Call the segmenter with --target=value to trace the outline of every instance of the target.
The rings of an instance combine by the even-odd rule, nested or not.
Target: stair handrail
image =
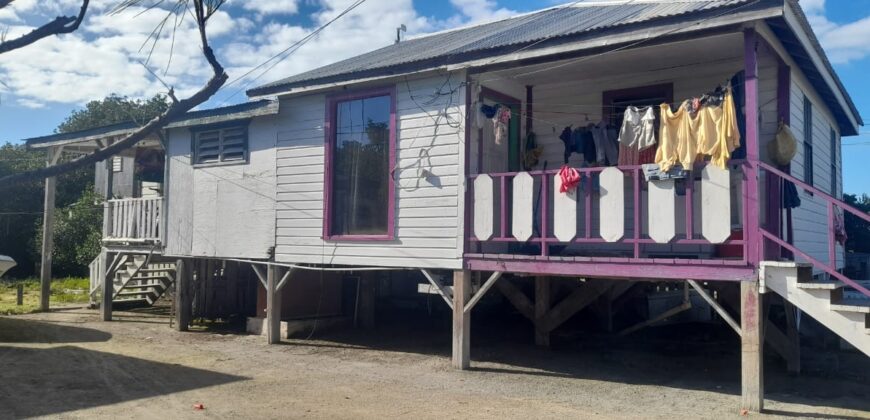
[[[764,162],[756,161],[755,163],[762,169],[777,176],[784,181],[788,181],[828,203],[828,213],[829,229],[832,225],[833,211],[835,206],[856,216],[870,223],[870,215],[846,203],[831,196],[827,193],[804,182]],[[762,227],[759,227],[759,237],[761,242],[767,239],[803,258],[816,267],[836,278],[865,296],[870,297],[870,290],[836,270],[836,257],[828,265],[811,256]],[[834,241],[833,232],[828,232],[828,241]]]

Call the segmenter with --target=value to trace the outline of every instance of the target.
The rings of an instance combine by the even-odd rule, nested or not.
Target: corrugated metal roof
[[[546,40],[549,46],[551,40],[668,18],[694,15],[716,10],[724,13],[731,9],[742,8],[759,1],[753,0],[682,0],[661,1],[645,0],[626,0],[618,2],[583,2],[573,5],[555,7],[499,21],[452,30],[411,39],[364,54],[251,89],[247,93],[252,96],[274,93],[290,87],[321,81],[333,82],[353,79],[361,73],[380,69],[389,75],[389,70],[396,67],[416,63],[429,65],[435,59],[441,65],[466,59],[471,55],[501,54],[506,47],[512,49]]]
[[[142,125],[132,121],[73,132],[61,133],[27,139],[23,140],[27,146],[33,146],[48,143],[60,142],[69,140],[73,140],[117,132],[133,131]],[[178,125],[186,121],[202,119],[211,117],[224,116],[245,113],[276,105],[276,101],[268,100],[258,100],[229,106],[195,111],[191,111],[179,117],[173,119],[167,126]]]

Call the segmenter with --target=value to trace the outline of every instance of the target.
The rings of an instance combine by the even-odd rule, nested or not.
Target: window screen
[[[193,133],[193,164],[204,164],[230,162],[242,162],[247,161],[248,155],[248,129],[246,125],[242,125],[198,131]]]
[[[330,228],[329,235],[350,236],[387,235],[389,231],[390,188],[392,184],[390,179],[391,161],[391,96],[386,95],[334,102],[331,149],[331,167]]]

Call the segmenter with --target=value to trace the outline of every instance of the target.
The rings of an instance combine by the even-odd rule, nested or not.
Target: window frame
[[[814,171],[813,134],[814,127],[813,120],[814,116],[813,109],[813,104],[808,96],[804,96],[803,115],[803,162],[804,182],[811,186],[815,186],[814,181]]]
[[[325,140],[324,145],[324,173],[323,220],[322,239],[329,241],[390,241],[395,240],[395,229],[396,189],[395,174],[397,159],[397,109],[396,90],[395,86],[383,86],[333,94],[326,97],[326,111],[324,127]],[[387,96],[390,100],[389,141],[389,154],[388,159],[390,170],[388,176],[387,230],[385,234],[333,234],[332,211],[333,179],[334,172],[333,151],[336,145],[337,137],[335,133],[338,103]]]
[[[190,148],[191,146],[190,163],[193,168],[224,166],[249,164],[250,160],[250,119],[242,120],[229,121],[193,127],[190,128],[191,140]],[[239,128],[244,129],[244,157],[239,160],[224,161],[220,160],[213,162],[199,162],[197,143],[197,137],[200,133],[217,130],[221,133],[225,130]],[[222,142],[223,136],[219,133],[219,142],[222,150]],[[219,152],[219,159],[221,159],[222,152]]]

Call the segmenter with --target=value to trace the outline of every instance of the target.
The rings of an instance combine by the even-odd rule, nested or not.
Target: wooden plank
[[[726,169],[721,169],[712,165],[708,165],[702,170],[701,191],[701,198],[702,236],[712,243],[717,244],[725,242],[731,234],[731,215],[730,172]]]
[[[524,316],[528,319],[534,322],[535,320],[535,306],[529,299],[514,283],[506,279],[496,283],[496,287],[515,308]]]
[[[650,238],[659,243],[668,243],[676,236],[675,180],[654,181],[648,182],[648,220],[647,224]]]
[[[577,189],[575,188],[565,193],[560,192],[562,182],[560,176],[554,176],[553,191],[552,195],[554,207],[553,224],[553,232],[555,237],[562,242],[569,242],[573,240],[577,233]]]
[[[187,331],[190,323],[192,314],[191,285],[191,273],[192,265],[190,261],[186,261],[179,258],[176,262],[175,307],[175,328],[179,331]]]
[[[741,377],[742,389],[741,408],[753,412],[760,412],[763,408],[763,343],[762,296],[759,292],[758,282],[740,282],[741,310],[741,357],[742,373]]]
[[[490,176],[484,174],[479,176],[473,181],[474,189],[474,234],[477,239],[482,240],[487,240],[492,237],[494,228],[494,204],[493,181]]]
[[[606,292],[607,292],[612,285],[612,281],[600,280],[589,280],[579,287],[553,307],[541,320],[540,327],[547,331],[552,331],[567,320],[572,316],[593,302]]]
[[[551,291],[551,283],[549,278],[544,276],[536,276],[535,281],[535,344],[539,346],[550,347],[550,331],[544,328],[544,318],[550,309]]]
[[[600,235],[608,242],[617,242],[624,236],[625,224],[625,217],[624,176],[623,172],[614,167],[608,167],[602,171],[599,177],[600,191],[599,205],[600,223]]]
[[[454,272],[453,319],[452,366],[455,368],[463,370],[470,368],[470,318],[471,314],[464,311],[466,303],[470,297],[471,287],[471,272],[467,270],[458,270]]]
[[[267,309],[267,343],[274,344],[280,343],[281,339],[280,335],[281,299],[281,294],[277,289],[277,285],[279,277],[279,267],[275,266],[269,266],[267,270],[266,278]]]
[[[524,242],[531,238],[533,231],[533,203],[534,181],[531,175],[526,172],[521,172],[513,178],[512,215],[512,235],[519,241]]]
[[[54,219],[56,188],[56,178],[50,177],[45,179],[44,200],[44,210],[41,252],[40,279],[40,311],[47,312],[49,309],[49,300],[51,292],[52,268],[52,259],[54,247]],[[52,153],[58,153],[53,148],[48,151],[49,158],[48,165],[51,166],[53,159]]]
[[[483,297],[487,292],[498,280],[502,276],[503,272],[493,272],[487,280],[473,295],[463,310],[466,312],[470,312],[473,308]]]

